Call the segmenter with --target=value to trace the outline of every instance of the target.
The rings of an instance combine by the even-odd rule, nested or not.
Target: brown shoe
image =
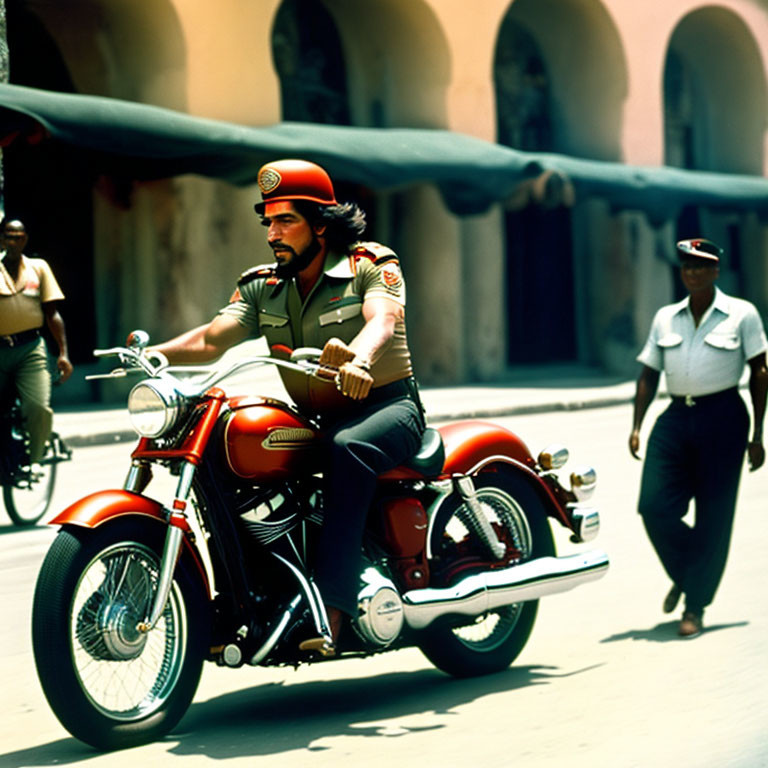
[[[306,639],[299,644],[299,649],[303,651],[314,651],[325,657],[331,657],[336,655],[336,644],[339,634],[343,617],[342,611],[330,605],[327,610],[327,615],[332,642],[330,644],[325,636],[319,636]]]
[[[702,618],[701,614],[691,611],[686,610],[683,614],[683,616],[679,626],[678,633],[681,637],[688,639],[698,636],[702,632],[703,626]]]
[[[663,603],[663,613],[672,613],[676,608],[683,591],[674,583],[666,596]]]

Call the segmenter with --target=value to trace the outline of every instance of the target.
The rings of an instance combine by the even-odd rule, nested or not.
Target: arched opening
[[[503,23],[498,41],[494,69],[494,79],[497,108],[497,133],[499,143],[525,151],[551,151],[553,147],[550,80],[546,65],[535,39],[508,15]]]
[[[338,32],[332,18],[323,5],[315,0],[284,0],[276,14],[272,35],[272,47],[275,66],[280,79],[282,103],[282,114],[284,120],[349,126],[350,120],[345,63]]]
[[[621,108],[627,92],[627,65],[616,27],[600,0],[514,0],[500,24],[494,59],[498,142],[523,151],[544,151],[612,161],[620,159]],[[579,321],[575,299],[577,271],[574,265],[577,255],[572,236],[571,196],[558,176],[539,179],[521,205],[505,215],[507,284],[508,360],[511,364],[574,360],[578,357],[577,340]]]
[[[570,229],[570,212],[563,205],[545,206],[529,195],[526,205],[505,214],[505,235],[507,262],[507,283],[506,287],[508,360],[511,364],[573,359],[577,353],[573,319],[574,307]],[[535,38],[508,13],[500,30],[494,61],[494,79],[497,108],[497,135],[499,143],[525,151],[552,151],[553,144],[551,90],[548,68]]]
[[[751,32],[742,19],[729,10],[721,7],[708,7],[694,11],[681,20],[670,39],[664,68],[663,89],[665,163],[670,166],[694,170],[762,175],[764,160],[764,133],[768,118],[768,88],[759,48]],[[677,238],[707,235],[719,240],[726,252],[721,268],[721,280],[727,280],[739,292],[746,290],[741,266],[745,256],[740,227],[735,219],[720,223],[716,232],[705,232],[708,215],[697,207],[688,206],[682,210],[676,222]],[[687,294],[674,267],[675,295],[680,298]]]
[[[17,140],[4,150],[5,206],[7,215],[23,220],[29,234],[28,255],[36,255],[49,261],[66,297],[61,310],[66,326],[71,358],[76,363],[90,361],[95,343],[95,326],[92,187],[93,180],[77,153],[46,142],[31,144],[23,140]],[[6,0],[10,79],[12,84],[65,92],[76,92],[69,71],[56,44],[39,18],[20,0]]]
[[[665,130],[665,162],[669,165],[697,170],[762,175],[764,160],[764,133],[768,118],[768,87],[758,45],[744,21],[727,9],[711,7],[692,12],[678,24],[670,40],[665,64],[663,90]]]
[[[323,4],[314,0],[283,0],[275,18],[272,34],[272,52],[281,87],[282,114],[283,120],[338,125],[351,125],[346,64],[340,36],[333,18]],[[370,189],[334,178],[337,200],[357,202],[366,211],[369,233],[375,231],[375,202]]]
[[[122,323],[131,292],[125,288],[145,266],[152,283],[162,285],[169,270],[162,248],[166,233],[146,229],[137,212],[132,179],[106,177],[82,155],[46,140],[33,146],[16,141],[7,152],[6,185],[8,210],[26,221],[30,231],[29,249],[50,261],[67,296],[61,310],[67,326],[72,357],[76,363],[92,363],[92,349],[106,339],[112,344],[125,330]],[[6,0],[11,83],[52,90],[107,96],[183,109],[186,101],[185,74],[186,61],[182,29],[172,1],[154,0],[150,3],[127,0],[82,0],[77,3],[42,3],[29,0]],[[60,397],[69,397],[75,388],[70,384]],[[120,227],[131,233],[129,238],[115,234]],[[117,242],[125,246],[122,259],[117,254]]]

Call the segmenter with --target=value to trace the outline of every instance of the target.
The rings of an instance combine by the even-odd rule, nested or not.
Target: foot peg
[[[328,658],[336,655],[336,648],[335,644],[325,637],[320,636],[307,639],[298,644],[301,651],[316,652],[322,656]]]

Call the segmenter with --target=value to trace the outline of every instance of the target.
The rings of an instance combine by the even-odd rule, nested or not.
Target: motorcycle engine
[[[403,625],[404,615],[401,598],[393,582],[384,576],[375,567],[368,567],[361,576],[363,585],[358,595],[358,606],[359,614],[353,625],[364,640],[378,647],[383,648],[391,644],[399,635]]]

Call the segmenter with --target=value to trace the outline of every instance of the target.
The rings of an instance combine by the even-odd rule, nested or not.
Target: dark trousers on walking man
[[[712,602],[726,564],[740,478],[743,466],[749,426],[749,415],[737,389],[730,389],[711,398],[703,398],[693,406],[686,406],[683,400],[674,401],[656,422],[649,438],[642,478],[638,508],[651,542],[672,582],[685,594],[687,608],[699,614]],[[683,520],[693,499],[695,522],[692,526]]]

